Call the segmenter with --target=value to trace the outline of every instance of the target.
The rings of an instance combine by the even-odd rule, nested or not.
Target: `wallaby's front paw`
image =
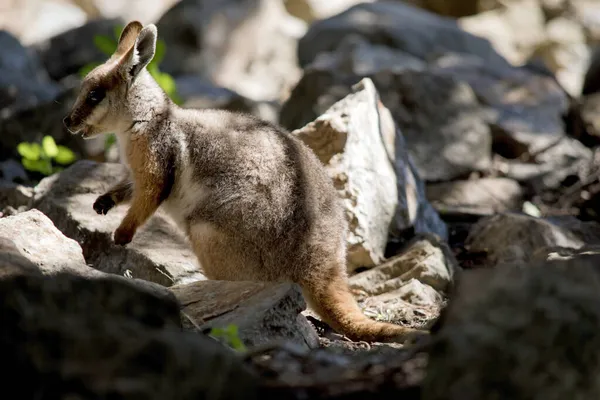
[[[135,233],[135,230],[120,227],[115,231],[114,236],[114,243],[122,246],[127,244],[131,242]]]
[[[98,213],[96,214],[102,214],[106,215],[110,209],[111,210],[115,205],[115,203],[111,196],[104,194],[106,195],[102,195],[97,198],[93,205],[93,209]]]

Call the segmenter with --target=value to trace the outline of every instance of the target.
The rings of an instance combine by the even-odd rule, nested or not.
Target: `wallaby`
[[[172,102],[145,68],[154,57],[157,35],[157,27],[133,21],[123,29],[116,52],[104,63],[84,77],[78,97],[64,123],[70,132],[88,138],[109,132],[116,132],[122,160],[128,167],[131,176],[97,198],[92,208],[99,214],[106,214],[113,206],[130,201],[130,208],[114,235],[115,244],[125,245],[131,241],[136,231],[161,206],[187,236],[206,276],[218,280],[289,281],[299,284],[308,305],[335,329],[353,340],[378,341],[402,341],[427,332],[372,320],[362,313],[348,287],[346,269],[346,236],[347,224],[341,202],[324,167],[310,148],[278,126],[249,115],[219,110],[198,110],[181,108]]]

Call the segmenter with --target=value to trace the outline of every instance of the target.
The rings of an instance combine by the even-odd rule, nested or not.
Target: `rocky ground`
[[[592,0],[355,1],[351,0],[157,1],[152,3],[92,1],[40,1],[38,15],[21,3],[0,16],[0,141],[0,344],[8,372],[5,382],[24,398],[200,398],[225,399],[275,396],[282,398],[533,399],[596,398],[600,391],[595,378],[600,366],[595,339],[600,323],[598,252],[600,245],[599,202],[600,88],[600,5]],[[248,112],[279,123],[310,146],[323,163],[344,203],[351,230],[348,235],[350,285],[365,314],[375,319],[431,330],[431,339],[415,345],[354,343],[332,331],[307,308],[297,285],[207,280],[185,239],[164,214],[156,213],[127,247],[115,246],[111,237],[128,206],[119,206],[106,217],[92,210],[94,200],[125,173],[112,146],[101,139],[85,141],[66,132],[61,122],[76,95],[80,69],[105,57],[94,44],[95,35],[112,35],[115,27],[133,18],[156,23],[167,53],[159,68],[173,76],[184,108],[213,107]],[[25,169],[16,147],[22,142],[41,142],[46,135],[74,151],[78,159],[63,171],[47,175]],[[232,326],[238,330],[227,340],[218,331]],[[26,387],[17,383],[28,375]]]

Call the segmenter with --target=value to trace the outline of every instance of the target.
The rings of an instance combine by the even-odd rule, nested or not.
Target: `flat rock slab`
[[[445,302],[448,289],[458,268],[456,260],[447,245],[433,235],[423,235],[408,243],[405,250],[400,254],[388,260],[384,263],[372,269],[356,274],[350,278],[350,287],[358,300],[365,314],[373,318],[416,327],[423,327],[433,323],[439,314]]]
[[[517,181],[506,178],[483,178],[477,179],[428,184],[426,188],[427,197],[431,203],[441,215],[464,213],[479,215],[488,215],[500,212],[521,210],[523,200],[523,190]]]
[[[159,211],[139,230],[131,243],[126,246],[116,246],[113,241],[113,233],[119,225],[126,213],[128,205],[121,205],[113,209],[106,215],[98,215],[92,208],[95,199],[106,191],[126,175],[126,167],[120,164],[98,163],[86,160],[79,161],[60,173],[44,179],[35,189],[34,206],[45,213],[65,235],[75,240],[81,245],[86,262],[101,271],[122,275],[129,271],[134,278],[138,278],[168,286],[179,283],[205,279],[200,271],[198,262],[187,241],[170,220]]]
[[[312,326],[301,313],[307,307],[298,286],[289,283],[241,282],[208,280],[170,287],[181,304],[184,315],[184,325],[191,329],[198,327],[202,330],[215,327],[225,327],[234,323],[238,328],[239,336],[246,346],[257,346],[280,340],[292,341],[306,348],[315,348],[319,346],[318,336]]]

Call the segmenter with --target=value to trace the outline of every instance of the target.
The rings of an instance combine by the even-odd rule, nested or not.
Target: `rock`
[[[209,108],[225,109],[230,111],[250,113],[268,121],[277,122],[278,112],[276,105],[268,102],[259,102],[248,99],[231,90],[213,85],[213,84],[195,75],[184,75],[176,78],[175,80],[178,90],[178,95],[183,99],[183,108],[194,108],[198,109]]]
[[[466,31],[473,34],[487,39],[493,44],[494,48],[512,64],[521,65],[525,63],[538,47],[546,41],[545,22],[545,17],[538,0],[521,0],[512,2],[507,2],[498,8],[462,18],[458,22],[459,26]]]
[[[600,4],[594,0],[571,0],[569,5],[573,9],[575,17],[580,24],[584,27],[589,43],[600,43]]]
[[[6,372],[6,388],[26,398],[45,397],[51,392],[52,396],[80,398],[130,398],[161,399],[175,397],[181,399],[196,399],[211,396],[216,399],[256,399],[257,378],[236,354],[209,338],[180,330],[178,305],[149,295],[124,284],[101,280],[90,281],[79,277],[57,276],[52,279],[28,276],[21,276],[0,281],[0,350],[3,354],[2,365]],[[24,386],[17,382],[28,374],[34,377]]]
[[[486,170],[491,164],[492,137],[488,125],[488,114],[482,109],[470,87],[449,76],[432,72],[414,70],[421,68],[419,62],[399,54],[383,65],[390,65],[390,69],[374,70],[383,64],[374,62],[368,66],[361,59],[372,60],[372,53],[384,54],[378,50],[368,51],[365,42],[358,41],[336,54],[334,58],[327,60],[322,58],[308,69],[289,99],[282,107],[280,121],[285,127],[292,128],[309,117],[324,112],[323,108],[340,97],[345,91],[350,91],[351,83],[365,73],[374,83],[381,95],[381,101],[388,107],[406,139],[406,145],[420,175],[425,180],[437,181],[462,177],[473,171]],[[444,154],[444,157],[432,157],[431,154]],[[391,67],[392,62],[396,62],[396,67]],[[429,94],[436,93],[436,97]]]
[[[18,110],[39,104],[41,102],[53,100],[59,92],[59,87],[49,79],[47,74],[42,65],[34,53],[22,46],[19,40],[6,31],[0,30],[0,47],[2,51],[0,55],[0,119]]]
[[[596,141],[600,140],[600,93],[595,93],[589,95],[583,96],[581,100],[582,101],[580,113],[585,129],[588,135],[592,136]]]
[[[108,215],[99,215],[93,210],[92,205],[96,198],[102,194],[126,175],[126,167],[120,164],[100,163],[86,160],[82,160],[61,172],[41,181],[35,189],[33,206],[44,212],[65,235],[75,240],[81,245],[86,262],[101,271],[121,275],[126,273],[138,278],[157,283],[166,286],[205,278],[199,271],[198,263],[186,240],[169,219],[162,212],[158,212],[139,230],[131,243],[124,247],[115,245],[113,241],[113,233],[126,213],[128,205],[121,205],[112,209]]]
[[[44,275],[65,272],[70,272],[80,275],[98,275],[102,274],[87,266],[80,246],[73,240],[64,236],[54,225],[51,220],[38,210],[34,209],[17,215],[0,219],[0,233],[1,237],[12,241],[20,252],[39,269]]]
[[[24,207],[29,208],[30,205],[33,199],[33,188],[13,183],[0,180],[0,210],[8,206],[15,208]]]
[[[28,275],[42,275],[42,273],[36,264],[35,264],[23,255],[16,245],[11,239],[0,236],[0,280],[4,279],[8,276],[27,274]]]
[[[571,96],[578,96],[581,92],[585,73],[589,64],[591,54],[583,27],[578,22],[566,17],[560,17],[549,21],[546,26],[547,36],[547,41],[538,53],[555,75],[557,80],[561,85]]]
[[[163,13],[164,13],[179,0],[155,0],[151,2],[136,0],[93,0],[88,2],[93,4],[94,10],[89,9],[93,17],[100,16],[107,18],[121,18],[127,21],[138,20],[144,24],[153,23],[157,21]]]
[[[51,78],[58,81],[70,75],[78,74],[81,68],[93,62],[103,62],[108,59],[108,56],[100,51],[94,43],[94,37],[100,35],[113,37],[116,27],[125,23],[122,19],[107,19],[101,18],[86,23],[73,29],[68,30],[41,42],[35,44],[33,47],[39,55]]]
[[[403,252],[372,269],[356,274],[350,278],[350,287],[368,316],[379,317],[397,323],[407,323],[411,326],[418,327],[431,323],[437,318],[458,267],[456,260],[446,244],[433,235],[420,235],[407,244]]]
[[[569,106],[567,95],[551,76],[528,67],[514,67],[493,50],[489,42],[461,30],[452,21],[400,3],[384,3],[360,4],[336,16],[313,24],[299,44],[299,59],[306,71],[282,108],[280,122],[289,129],[296,129],[314,118],[347,93],[349,86],[366,76],[372,79],[381,94],[381,98],[405,131],[409,132],[407,125],[424,137],[422,130],[469,131],[474,135],[465,137],[452,148],[444,148],[443,155],[448,151],[455,160],[458,148],[468,163],[461,168],[429,168],[455,175],[461,170],[479,170],[489,164],[488,136],[486,125],[492,128],[494,144],[509,141],[522,148],[521,152],[535,154],[565,136],[563,117]],[[427,144],[415,143],[407,132],[407,143],[423,178],[429,179],[428,172],[436,179],[436,175],[425,169],[428,164],[422,154],[439,153],[432,148],[438,141],[429,140]],[[440,83],[443,102],[432,101],[436,96],[422,96],[436,83]],[[370,59],[375,53],[395,62],[385,62],[380,66],[356,60]],[[459,94],[456,100],[447,100],[454,90]],[[353,21],[360,19],[365,22],[359,26]],[[444,157],[436,157],[437,162],[443,163]],[[445,133],[455,140],[456,136]],[[468,85],[474,94],[469,94]]]
[[[86,22],[86,15],[80,8],[68,1],[56,0],[36,0],[38,1],[18,2],[14,2],[3,7],[3,11],[0,17],[0,26],[7,30],[17,37],[23,44],[30,45],[81,25]]]
[[[186,74],[197,74],[218,85],[235,91],[239,94],[252,100],[279,100],[287,96],[289,90],[296,82],[300,75],[295,59],[296,40],[305,30],[304,24],[288,15],[281,0],[230,0],[226,1],[206,0],[182,0],[163,15],[157,23],[159,36],[166,42],[166,56],[161,66],[164,71],[176,76]]]
[[[458,213],[464,213],[482,215],[488,215],[500,212],[521,210],[523,190],[516,181],[505,178],[483,178],[468,180],[447,182],[427,185],[426,196],[437,211],[444,215]]]
[[[196,327],[203,331],[212,328],[224,328],[232,324],[237,326],[239,337],[248,348],[279,341],[293,342],[305,348],[315,348],[319,346],[317,334],[301,312],[306,306],[299,287],[288,283],[242,282],[206,280],[183,285],[177,285],[170,288],[182,306],[182,311],[187,319],[183,326],[194,331]]]
[[[434,51],[477,55],[485,65],[495,65],[499,68],[508,64],[493,48],[488,41],[460,29],[454,19],[443,17],[400,2],[376,2],[358,4],[332,17],[315,22],[301,39],[298,45],[298,60],[303,68],[313,62],[319,53],[336,51],[343,38],[352,35],[362,36],[372,44],[385,45],[405,52],[422,60],[429,59]],[[355,21],[362,21],[358,25]]]
[[[407,244],[405,249],[399,254],[387,260],[382,264],[372,269],[358,273],[350,278],[350,286],[357,298],[362,299],[368,296],[379,295],[400,288],[412,279],[416,279],[442,293],[446,292],[458,266],[447,245],[433,235],[420,235]]]
[[[417,213],[419,209],[430,207],[419,188],[413,183],[418,179],[410,170],[407,155],[402,155],[403,142],[395,143],[401,135],[388,111],[379,100],[378,94],[371,80],[365,79],[354,87],[354,93],[336,103],[318,118],[301,129],[291,132],[313,150],[325,166],[344,204],[349,222],[348,242],[348,270],[352,271],[360,267],[373,267],[383,259],[391,224],[403,229],[418,224],[421,229],[438,230],[445,234],[445,227],[431,209],[426,215]],[[417,217],[421,223],[414,223]]]
[[[562,137],[537,153],[527,162],[516,160],[496,160],[495,169],[502,172],[507,177],[521,182],[525,182],[537,193],[546,190],[559,189],[563,184],[564,180],[571,176],[575,176],[582,180],[589,176],[589,169],[592,164],[593,152],[578,140],[568,137]]]
[[[326,2],[315,0],[285,0],[284,3],[287,11],[294,16],[310,23],[321,19],[328,18],[337,14],[352,6],[362,2],[372,2],[375,0],[330,0]]]
[[[469,86],[452,77],[430,72],[406,71],[395,76],[381,73],[376,75],[377,87],[384,87],[387,79],[388,88],[394,88],[395,95],[386,90],[385,104],[396,104],[394,115],[406,139],[409,151],[422,178],[427,181],[443,181],[465,176],[474,171],[483,171],[491,166],[491,157],[492,139],[484,111],[478,103],[475,95]],[[443,155],[440,157],[433,157],[434,154]]]
[[[480,219],[472,228],[466,240],[466,246],[473,252],[486,252],[486,258],[485,265],[490,266],[504,264],[527,263],[536,251],[548,247],[581,248],[585,243],[583,236],[572,230],[546,220],[516,213],[503,213]]]
[[[17,182],[22,183],[28,181],[28,177],[26,172],[22,164],[13,159],[9,159],[4,161],[0,162],[0,175],[5,182]]]
[[[600,324],[600,295],[598,255],[533,264],[519,264],[519,268],[500,268],[469,271],[459,280],[457,289],[444,313],[428,354],[427,372],[422,387],[422,398],[426,400],[441,399],[496,399],[507,395],[512,399],[536,399],[595,398],[600,395],[595,379],[600,370],[598,352],[597,329]]]
[[[160,285],[138,279],[130,279],[97,271],[86,264],[81,247],[73,240],[64,236],[56,227],[51,220],[37,209],[33,209],[10,217],[0,218],[0,250],[8,250],[7,255],[0,255],[0,265],[7,270],[0,270],[0,276],[16,273],[34,273],[49,276],[54,276],[58,274],[67,273],[89,279],[102,279],[116,281],[123,281],[127,284],[144,290],[160,298],[170,300],[175,299],[174,295]],[[15,259],[20,260],[18,264],[10,263]],[[22,270],[17,269],[21,266]]]
[[[568,111],[569,103],[566,93],[556,82],[555,78],[527,67],[516,68],[505,64],[493,65],[485,65],[479,56],[454,54],[447,53],[438,58],[432,67],[436,72],[449,75],[470,85],[481,103],[492,111],[489,120],[493,131],[495,143],[498,139],[505,141],[509,140],[518,144],[531,154],[536,154],[561,139],[565,137],[563,115]]]
[[[454,0],[450,1],[444,0],[407,0],[406,2],[415,5],[432,12],[441,15],[457,18],[472,15],[480,12],[482,7],[481,5],[482,1],[478,0]]]
[[[581,93],[584,96],[588,96],[595,93],[600,92],[600,46],[595,46],[592,51],[588,68],[585,74],[584,79],[583,85]]]

